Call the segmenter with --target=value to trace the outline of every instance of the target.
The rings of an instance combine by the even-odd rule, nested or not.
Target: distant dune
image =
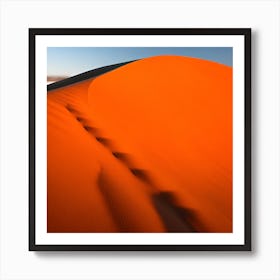
[[[47,84],[53,83],[55,82],[69,78],[69,76],[47,76]]]
[[[224,65],[204,60],[177,56],[159,56],[136,61],[94,78],[48,92],[48,232],[232,232],[232,68]]]

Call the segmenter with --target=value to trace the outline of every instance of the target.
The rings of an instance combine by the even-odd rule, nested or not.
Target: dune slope
[[[232,68],[223,65],[203,60],[176,56],[160,56],[140,60],[129,64],[95,78],[49,92],[48,97],[48,232],[232,232]]]

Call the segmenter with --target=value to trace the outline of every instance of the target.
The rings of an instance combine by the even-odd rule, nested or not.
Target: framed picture
[[[245,251],[251,250],[251,88],[251,29],[29,29],[29,92],[30,157],[29,168],[30,176],[29,205],[29,251],[57,250],[156,250]]]

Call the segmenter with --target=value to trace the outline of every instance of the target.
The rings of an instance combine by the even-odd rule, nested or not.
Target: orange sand
[[[232,232],[232,68],[216,63],[203,60],[176,56],[159,56],[141,60],[128,64],[98,77],[48,92],[48,232],[216,232]]]

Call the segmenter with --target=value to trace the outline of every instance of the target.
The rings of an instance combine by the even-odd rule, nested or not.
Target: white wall
[[[276,0],[210,1],[122,1],[51,1],[1,0],[0,4],[1,64],[1,100],[1,150],[0,237],[0,279],[151,279],[260,279],[265,280],[280,279],[279,258],[280,245],[279,192],[280,181],[279,146],[280,79],[279,50],[280,2]],[[253,156],[253,252],[89,252],[28,252],[28,31],[29,27],[178,27],[251,27],[253,31],[253,92],[252,96],[253,122],[252,146]]]

